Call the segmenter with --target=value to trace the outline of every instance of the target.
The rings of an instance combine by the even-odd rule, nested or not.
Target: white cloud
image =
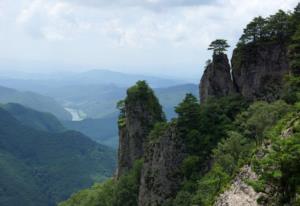
[[[36,0],[31,1],[22,8],[18,16],[17,14],[16,20],[17,26],[19,26],[35,37],[48,39],[49,40],[63,40],[66,38],[70,37],[70,35],[78,26],[76,24],[75,17],[73,14],[74,10],[72,5],[62,2],[58,1]]]
[[[242,27],[252,18],[257,15],[266,15],[274,12],[277,8],[288,9],[295,5],[297,0],[276,0],[278,1],[268,0],[263,1],[255,0],[250,1],[230,0],[219,0],[214,4],[199,6],[208,1],[190,0],[191,1],[175,0],[138,0],[143,5],[147,4],[168,5],[199,5],[197,6],[183,7],[179,7],[158,12],[149,11],[142,8],[132,7],[125,8],[121,6],[112,8],[103,7],[91,8],[82,7],[73,3],[78,3],[86,5],[103,4],[109,1],[92,1],[66,0],[62,1],[56,0],[32,0],[21,12],[17,18],[17,22],[26,28],[33,34],[38,34],[50,40],[62,40],[66,38],[74,38],[77,34],[94,32],[105,36],[120,46],[139,47],[147,46],[150,42],[151,45],[164,41],[169,44],[177,45],[195,46],[197,47],[207,45],[209,41],[216,37],[235,38],[232,34],[242,30]],[[113,0],[110,4],[133,5],[138,2],[134,0],[127,0],[123,1]]]
[[[200,64],[204,63],[208,56],[206,49],[207,45],[215,38],[227,38],[232,45],[236,43],[243,28],[252,18],[258,15],[266,16],[275,12],[279,9],[288,10],[296,6],[298,0],[218,0],[212,1],[188,0],[55,0],[0,0],[0,17],[4,16],[0,21],[0,42],[14,41],[21,40],[12,54],[17,53],[20,46],[29,44],[33,45],[27,55],[37,56],[40,58],[43,54],[40,48],[50,48],[48,53],[44,54],[46,59],[59,60],[71,56],[79,63],[94,62],[98,65],[105,61],[105,65],[119,66],[139,64],[138,67],[142,67],[154,61],[158,64],[171,66],[181,64],[195,67]],[[10,22],[14,18],[14,25],[7,26],[4,21]],[[100,54],[111,55],[104,58],[99,58]],[[11,9],[3,9],[9,5]],[[4,50],[0,53],[7,55]]]
[[[212,3],[216,1],[214,0],[108,0],[63,0],[71,3],[75,3],[86,6],[101,7],[107,7],[105,6],[114,7],[142,7],[148,9],[162,9],[174,7],[185,7],[194,6]]]

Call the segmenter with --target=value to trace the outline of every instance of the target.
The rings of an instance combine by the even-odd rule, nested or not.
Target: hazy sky
[[[275,12],[279,9],[290,10],[296,6],[298,0],[153,0],[0,0],[0,71],[11,69],[21,69],[25,71],[66,70],[73,70],[107,69],[135,73],[158,74],[181,77],[196,78],[202,73],[204,64],[211,54],[206,49],[209,43],[216,38],[227,38],[231,45],[235,45],[245,25],[254,17],[258,15],[265,16]]]

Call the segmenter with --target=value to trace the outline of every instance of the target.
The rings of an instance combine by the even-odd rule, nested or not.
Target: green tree
[[[257,145],[261,145],[268,129],[269,129],[276,124],[278,120],[291,111],[291,107],[283,101],[278,101],[270,104],[266,102],[256,102],[250,106],[247,110],[238,115],[236,120],[236,124],[239,128],[241,133],[248,137],[256,140]]]
[[[245,30],[244,28],[244,33],[240,39],[240,41],[242,44],[246,44],[252,42],[256,42],[267,38],[268,37],[267,24],[267,20],[260,16],[255,18],[246,26]]]
[[[218,54],[217,55],[225,52],[226,51],[228,50],[226,49],[230,47],[228,43],[227,44],[227,40],[222,39],[218,39],[214,41],[209,45],[208,51],[209,50],[213,50],[214,54]]]
[[[216,197],[224,186],[230,181],[230,177],[223,169],[220,165],[216,164],[215,164],[209,172],[199,180],[198,185],[197,191],[192,200],[193,204],[192,205],[210,206],[214,204],[215,197]]]
[[[293,25],[293,31],[294,29],[293,35],[289,44],[288,50],[289,64],[293,74],[296,75],[300,75],[300,2],[295,9],[293,14],[291,17],[291,25]]]
[[[133,168],[126,174],[122,176],[118,179],[112,179],[108,180],[103,183],[99,184],[95,184],[92,188],[80,191],[76,194],[74,194],[71,198],[66,201],[59,204],[59,206],[138,206],[138,195],[140,179],[141,171],[143,163],[142,160],[137,160],[134,164]]]
[[[299,101],[300,99],[300,78],[296,76],[290,75],[285,78],[285,80],[284,85],[281,97],[283,99],[289,104],[293,104]]]
[[[172,206],[191,206],[192,204],[192,196],[189,192],[185,191],[180,191],[177,195],[174,201],[173,202]]]
[[[119,114],[118,123],[119,127],[124,127],[126,123],[125,120],[125,102],[124,100],[120,100],[117,104],[117,110],[118,108],[120,112]]]
[[[154,92],[149,86],[146,81],[138,81],[134,86],[130,87],[127,91],[127,96],[124,101],[123,103],[121,100],[121,104],[118,106],[121,106],[121,117],[125,110],[134,111],[134,108],[141,108],[141,112],[148,115],[146,115],[148,119],[141,119],[141,121],[148,124],[149,125],[144,125],[149,128],[149,133],[152,128],[156,122],[162,122],[166,121],[166,118],[158,99],[154,93]],[[135,113],[131,111],[130,115],[135,115]]]
[[[296,21],[297,23],[296,16],[293,22],[293,15],[280,10],[274,15],[272,15],[267,18],[264,18],[260,16],[253,19],[246,27],[243,34],[240,39],[238,46],[241,46],[250,43],[263,43],[269,41],[277,41],[281,43],[288,42],[293,34],[295,29]],[[298,12],[298,9],[295,9],[295,13]]]
[[[300,24],[297,29],[297,30],[293,36],[290,44],[288,49],[289,49],[288,53],[289,59],[290,60],[289,63],[293,74],[296,75],[300,75]]]
[[[273,195],[279,195],[279,199],[280,205],[285,205],[290,203],[294,201],[300,201],[296,199],[296,194],[300,195],[300,138],[299,133],[294,136],[284,139],[279,138],[274,142],[271,150],[268,154],[264,159],[260,160],[261,170],[259,171],[263,171],[261,174],[261,181],[267,182],[268,184],[273,186],[273,188],[276,187],[278,192]],[[293,205],[299,205],[297,204],[290,204]]]
[[[279,10],[275,15],[271,15],[267,20],[268,21],[267,30],[269,34],[271,40],[278,40],[282,42],[284,42],[288,40],[292,35],[293,33],[293,29],[292,31],[293,26],[291,24],[291,16],[287,13],[281,10]]]
[[[200,105],[197,98],[190,93],[187,93],[183,101],[176,107],[175,106],[175,110],[178,115],[178,124],[181,129],[183,132],[187,132],[191,130],[196,129],[199,127],[199,126]]]
[[[253,148],[253,144],[248,139],[244,137],[240,134],[236,132],[229,132],[228,136],[230,137],[226,139],[224,139],[218,144],[217,148],[213,150],[213,156],[214,162],[220,165],[227,174],[231,176],[235,170],[239,168],[243,162],[238,162],[242,160],[244,161],[248,158],[251,157],[251,149]]]
[[[293,27],[294,34],[295,32],[299,26],[300,24],[300,3],[298,3],[298,4],[295,8],[293,14],[291,16],[291,23],[290,23]]]

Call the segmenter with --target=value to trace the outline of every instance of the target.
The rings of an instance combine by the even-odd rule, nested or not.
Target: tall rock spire
[[[119,120],[119,143],[118,164],[118,168],[117,175],[118,177],[126,173],[133,165],[135,160],[142,158],[144,153],[144,149],[145,143],[150,132],[156,123],[159,122],[165,121],[165,116],[162,110],[162,108],[152,89],[149,87],[145,81],[138,81],[136,85],[132,87],[127,90],[127,97],[121,106],[121,112]]]
[[[235,91],[233,84],[233,82],[231,76],[231,69],[227,55],[223,53],[213,54],[213,60],[207,65],[203,75],[201,79],[200,86],[200,101],[202,102],[206,101],[208,97],[220,97],[225,96]]]

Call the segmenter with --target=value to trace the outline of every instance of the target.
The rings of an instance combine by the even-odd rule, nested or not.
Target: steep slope
[[[0,205],[7,206],[18,206],[21,201],[24,206],[36,205],[41,206],[45,205],[50,206],[66,198],[71,194],[83,188],[90,186],[93,182],[102,180],[112,175],[114,168],[114,152],[108,148],[97,144],[81,134],[76,132],[72,132],[52,133],[36,130],[20,123],[5,110],[0,109],[0,155],[1,173],[0,180],[1,184],[0,189],[5,194],[0,196]]]
[[[30,92],[22,92],[12,89],[0,86],[0,103],[18,103],[31,108],[42,112],[46,112],[51,113],[58,117],[60,119],[64,119],[66,120],[71,119],[71,115],[61,106],[53,99],[49,97],[43,96],[36,93]]]
[[[38,111],[25,107],[19,104],[11,103],[9,103],[2,106],[1,107],[7,111],[22,124],[33,128],[39,130],[51,132],[61,132],[65,130],[65,128],[55,116],[49,113],[38,112]]]

